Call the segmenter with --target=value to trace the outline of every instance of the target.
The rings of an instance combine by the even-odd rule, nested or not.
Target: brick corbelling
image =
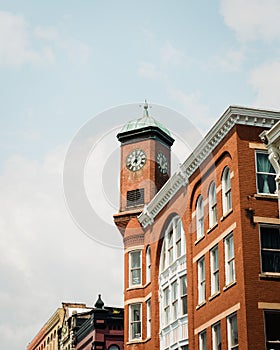
[[[130,247],[144,244],[144,234],[136,234],[138,235],[134,235],[128,236],[123,239],[124,245],[125,249],[126,248]]]

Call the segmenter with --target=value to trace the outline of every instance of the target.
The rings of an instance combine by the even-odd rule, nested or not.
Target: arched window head
[[[151,250],[149,245],[146,250],[146,283],[149,283],[151,280]]]
[[[199,239],[204,236],[204,212],[203,199],[201,195],[198,198],[196,208],[196,223],[197,235],[197,239]]]
[[[223,211],[223,215],[224,215],[229,212],[232,208],[232,203],[231,186],[230,171],[229,167],[225,167],[223,171],[222,178],[222,195]]]
[[[213,181],[210,185],[209,190],[209,228],[211,228],[217,224],[217,210],[216,191],[216,186],[214,182]]]

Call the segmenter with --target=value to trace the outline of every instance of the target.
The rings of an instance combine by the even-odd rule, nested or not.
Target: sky
[[[194,135],[203,136],[230,104],[279,110],[280,90],[280,2],[276,0],[245,0],[103,1],[73,1],[0,0],[0,276],[0,336],[3,349],[22,350],[63,301],[83,302],[92,307],[100,292],[106,305],[123,306],[123,269],[121,237],[112,221],[112,214],[118,211],[118,197],[119,147],[116,137],[119,128],[127,121],[141,117],[144,99],[151,104],[150,113],[169,128],[175,138],[174,169],[195,146]],[[79,183],[72,182],[71,169],[79,170]],[[94,215],[86,217],[90,226],[86,227],[81,207]]]

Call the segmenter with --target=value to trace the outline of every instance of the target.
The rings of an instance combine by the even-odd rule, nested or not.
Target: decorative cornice
[[[145,206],[142,212],[138,217],[140,223],[145,228],[149,225],[153,224],[154,220],[157,215],[174,196],[182,186],[186,186],[190,177],[199,167],[215,148],[224,138],[235,124],[261,127],[266,128],[271,128],[280,117],[280,112],[257,109],[235,106],[230,106],[224,113],[191,154],[179,168],[165,184],[152,200],[150,203]]]

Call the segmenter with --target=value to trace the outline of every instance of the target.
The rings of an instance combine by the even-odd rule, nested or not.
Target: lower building
[[[75,350],[79,349],[102,350],[123,350],[123,328],[124,313],[123,308],[105,307],[100,295],[94,307],[87,307],[86,304],[76,303],[62,303],[62,307],[58,308],[54,314],[41,329],[27,347],[27,350]]]

